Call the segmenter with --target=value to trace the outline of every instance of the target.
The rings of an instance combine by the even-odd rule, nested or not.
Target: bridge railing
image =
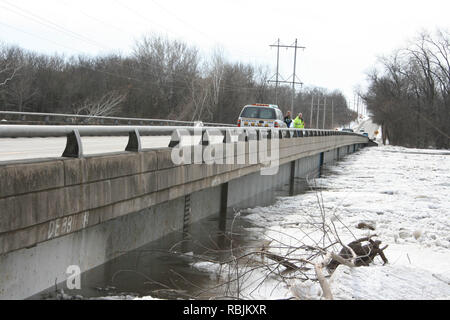
[[[174,126],[194,126],[200,121],[190,121],[174,120],[160,119],[138,118],[99,116],[71,114],[47,113],[30,112],[0,111],[0,124],[25,124],[23,123],[42,125],[68,125],[72,124],[89,125],[131,125]],[[202,122],[202,125],[207,126],[231,127],[235,125],[231,124],[213,123],[206,122]]]
[[[217,143],[217,136],[220,136],[219,141],[223,143],[242,141],[277,138],[282,139],[345,135],[362,136],[356,133],[332,130],[310,129],[244,127],[225,127],[221,126],[209,127],[177,126],[97,126],[93,125],[87,126],[60,126],[38,125],[0,125],[0,138],[45,137],[67,137],[66,147],[61,157],[74,157],[78,158],[83,156],[83,152],[81,136],[99,136],[103,137],[114,136],[128,136],[128,141],[125,151],[138,152],[142,150],[141,136],[170,136],[170,141],[168,147],[175,147],[180,144],[183,136],[194,136],[201,137],[199,143],[203,145],[208,145],[213,143]]]

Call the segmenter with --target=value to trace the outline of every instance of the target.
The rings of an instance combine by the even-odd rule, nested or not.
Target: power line
[[[169,33],[171,33],[177,36],[178,37],[182,38],[182,36],[176,32],[165,27],[149,19],[138,11],[137,11],[130,7],[122,3],[121,1],[115,0],[115,2],[121,6],[134,14],[143,20],[144,20],[149,23],[155,25]]]
[[[49,20],[41,17],[31,12],[13,4],[12,4],[5,0],[0,0],[5,3],[14,8],[7,7],[2,7],[16,14],[26,18],[34,21],[46,27],[69,36],[73,38],[77,39],[89,44],[105,49],[111,49],[93,40],[78,33],[72,31]],[[125,5],[121,1],[116,0],[116,4],[117,3],[128,10],[139,16],[140,18],[153,24],[155,24],[161,27],[167,31],[172,32],[164,27],[148,19],[137,11]],[[88,17],[97,21],[104,24],[103,22],[79,10],[82,13]],[[60,46],[74,50],[78,52],[82,52],[80,50],[69,47],[64,45],[58,44]],[[199,32],[204,36],[209,37],[207,34],[199,31],[195,28],[191,26],[194,29]],[[177,17],[181,21],[190,26],[187,22]],[[55,43],[57,42],[47,39],[46,40],[50,42]],[[22,32],[30,34],[31,33],[22,30]],[[157,5],[162,8],[162,6],[153,1]],[[115,28],[119,30],[121,29]]]
[[[24,9],[14,5],[4,0],[2,1],[18,9],[24,11],[26,15],[12,8],[1,6],[4,8],[14,13],[33,20],[39,24],[74,38],[78,39],[87,43],[93,44],[99,47],[105,48],[104,46],[86,37],[61,26],[47,19],[43,18]],[[83,53],[83,51],[73,47],[68,46],[41,36],[29,32],[2,22],[0,24],[31,36],[37,38],[53,43],[61,47]],[[79,65],[81,67],[96,72],[107,74],[107,75],[125,79],[147,83],[146,81],[126,76],[119,75],[104,71]],[[235,87],[227,85],[221,85],[222,89],[226,91],[260,90],[256,87]],[[176,88],[188,88],[186,86],[163,85],[159,83],[162,86]],[[143,74],[152,75],[149,73],[143,72]],[[119,63],[113,62],[117,65]]]
[[[88,14],[76,6],[75,9],[81,13],[83,15],[91,19],[92,20],[104,25],[108,27],[111,27],[125,35],[129,36],[129,34],[122,29],[117,27],[116,25],[109,23],[106,22]],[[61,2],[65,4],[66,6],[70,6],[75,7],[71,4],[73,3],[63,0],[58,1]]]
[[[174,17],[179,21],[187,26],[202,36],[209,41],[214,45],[218,44],[222,44],[216,40],[218,39],[201,30],[196,27],[180,17],[160,4],[156,1],[155,0],[151,0],[154,4],[169,15],[173,16]],[[226,49],[231,51],[238,52],[243,55],[250,58],[264,58],[265,60],[265,57],[255,55],[239,49]],[[117,0],[115,1],[118,2]]]
[[[121,78],[126,80],[133,81],[145,84],[151,83],[155,84],[157,82],[146,81],[133,77],[116,74],[109,72],[81,65],[78,65],[78,67],[95,72],[104,74],[118,78]],[[62,47],[69,49],[78,51],[82,53],[82,51],[72,47],[68,47],[62,44],[46,38],[29,32],[13,26],[4,23],[0,21],[0,24],[18,31],[29,35],[55,44]],[[254,87],[255,88],[249,87],[235,87],[227,85],[221,85],[219,88],[229,92],[236,92],[246,90],[257,90],[260,88]],[[185,89],[189,88],[188,86],[172,85],[158,83],[159,86],[169,88]],[[154,75],[149,73],[140,70],[142,74],[147,75]],[[118,63],[114,62],[114,64],[119,65]]]
[[[275,82],[276,84],[276,91],[279,83],[287,83],[292,84],[292,90],[291,111],[292,116],[294,113],[295,90],[295,85],[298,84],[303,85],[303,84],[298,78],[296,75],[297,50],[297,49],[302,48],[300,49],[305,49],[305,47],[297,45],[297,39],[295,39],[295,41],[293,45],[281,45],[279,39],[278,40],[276,45],[270,45],[270,47],[277,47],[277,68],[276,79],[275,81],[271,80],[268,80],[269,84],[271,82]],[[294,64],[293,68],[292,81],[279,80],[278,78],[279,72],[279,48],[284,48],[288,49],[293,48],[295,49],[294,58]]]
[[[16,27],[10,25],[0,21],[0,24],[20,32],[30,35],[30,36],[38,38],[55,44],[61,47],[63,47],[67,49],[78,51],[78,52],[83,53],[83,52],[78,49],[71,47],[69,47],[60,43],[54,41],[38,35],[33,34],[29,32]]]
[[[106,49],[104,48],[110,49],[102,44],[97,42],[82,35],[78,33],[72,31],[45,18],[44,18],[29,11],[5,0],[1,1],[10,6],[9,7],[2,6],[3,8],[23,17],[27,19],[30,19],[41,25],[42,25],[48,28],[82,41],[89,44]]]
[[[197,32],[209,40],[217,41],[213,38],[209,35],[198,29],[184,20],[185,19],[182,19],[172,12],[167,9],[157,2],[153,0],[150,1],[152,2],[161,9],[170,15],[171,15],[181,22]]]

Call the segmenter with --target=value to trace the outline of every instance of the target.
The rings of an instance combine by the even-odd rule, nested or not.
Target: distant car
[[[350,128],[343,128],[342,131],[349,132],[354,132],[354,130]]]
[[[368,133],[366,132],[363,133],[364,136],[368,137]]]
[[[363,132],[365,132],[365,130],[366,129],[362,128],[358,131]]]
[[[287,126],[284,120],[283,114],[277,105],[267,104],[254,104],[244,106],[239,116],[237,123],[237,127],[265,127],[286,128]]]

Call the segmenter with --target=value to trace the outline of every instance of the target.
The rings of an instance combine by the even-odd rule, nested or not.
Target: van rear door
[[[274,121],[276,118],[276,114],[274,109],[269,107],[251,106],[246,106],[242,111],[240,117],[241,122],[241,126],[264,127],[270,127],[274,126]]]

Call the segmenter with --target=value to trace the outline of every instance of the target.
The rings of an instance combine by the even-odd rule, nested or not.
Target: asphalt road
[[[60,157],[65,149],[66,141],[66,137],[55,137],[51,138],[0,138],[0,162],[17,160]],[[111,153],[124,151],[128,141],[128,137],[125,136],[121,137],[81,137],[84,155],[89,155]],[[170,141],[170,136],[141,136],[142,148],[160,148],[167,147]],[[378,129],[378,125],[372,123],[370,119],[361,123],[354,131],[358,133],[360,128],[364,128],[365,132],[368,132],[370,138],[374,138],[374,131]],[[182,144],[188,144],[199,143],[199,139],[189,138],[183,138]],[[223,137],[215,137],[213,142],[220,142]]]
[[[0,162],[16,160],[60,157],[65,149],[66,141],[66,137],[55,137],[51,138],[0,138]],[[89,155],[111,153],[124,151],[128,141],[128,137],[124,136],[122,137],[81,137],[83,150],[83,155]],[[159,148],[168,147],[170,140],[170,136],[141,136],[142,148]],[[196,139],[192,137],[182,137],[182,144],[187,145],[195,143],[199,143],[199,137]],[[218,136],[213,138],[213,142],[220,142],[224,138]]]
[[[360,129],[364,129],[364,132],[367,132],[369,136],[370,139],[374,139],[375,135],[375,131],[379,130],[379,125],[376,124],[372,122],[372,121],[369,117],[369,119],[362,122],[357,126],[354,129],[356,133],[360,133]]]

